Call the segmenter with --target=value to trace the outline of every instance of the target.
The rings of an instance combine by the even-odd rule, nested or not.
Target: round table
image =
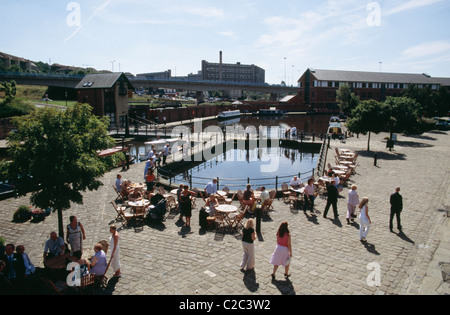
[[[146,184],[142,183],[131,183],[128,187],[132,188],[132,189],[136,188],[140,189],[144,189],[146,188]]]
[[[303,194],[304,192],[305,187],[300,187],[302,188],[295,189],[291,187],[290,190],[298,194]]]
[[[237,211],[238,208],[236,206],[232,205],[224,204],[222,204],[216,207],[216,209],[217,212],[223,213],[224,217],[223,218],[223,224],[227,224],[231,229],[232,227],[232,222],[229,216],[231,214]]]
[[[331,182],[329,183],[333,182],[333,179],[331,177],[320,177],[319,180],[321,180],[325,182]]]
[[[130,207],[139,207],[148,206],[150,204],[150,200],[145,199],[141,199],[142,200],[133,201],[129,201],[128,204]]]
[[[217,193],[219,195],[222,197],[228,196],[226,195],[228,194],[224,191],[218,190]]]

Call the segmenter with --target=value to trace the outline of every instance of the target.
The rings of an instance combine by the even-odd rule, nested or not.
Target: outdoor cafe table
[[[144,199],[140,199],[142,200],[133,201],[129,201],[128,204],[132,209],[133,207],[134,212],[136,213],[140,212],[137,210],[141,210],[141,211],[141,213],[146,211],[145,210],[150,204],[150,200]],[[143,210],[144,208],[144,211],[142,211]]]
[[[223,197],[227,196],[227,193],[225,191],[219,190],[217,192],[218,196],[219,194],[222,198]]]
[[[346,171],[340,170],[334,170],[333,172],[337,175],[342,175],[346,174]]]
[[[65,278],[67,274],[67,270],[66,270],[68,263],[69,262],[73,260],[73,259],[67,252],[65,255],[59,256],[60,255],[44,260],[44,264],[45,268],[48,273],[49,278],[53,281],[61,280],[65,281],[66,279]]]
[[[296,195],[303,194],[304,194],[304,191],[305,187],[301,187],[297,189],[296,189],[292,187],[291,186],[290,190],[296,193],[298,194]]]
[[[333,182],[333,179],[331,177],[323,176],[324,177],[320,177],[319,180],[326,182],[330,182],[329,183]]]
[[[232,228],[232,223],[230,218],[229,215],[236,212],[238,208],[236,206],[232,205],[224,204],[222,204],[218,206],[217,205],[216,210],[224,215],[223,220],[223,224],[227,224],[228,226],[228,227]]]
[[[140,189],[146,189],[146,184],[142,183],[131,183],[129,187],[131,189],[137,188]]]

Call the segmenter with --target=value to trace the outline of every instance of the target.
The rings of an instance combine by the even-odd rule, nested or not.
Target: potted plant
[[[50,215],[52,211],[52,209],[53,208],[49,207],[45,209],[45,212],[46,216]]]
[[[32,212],[33,219],[36,221],[40,221],[46,218],[46,213],[43,209],[39,208],[35,208]]]
[[[14,212],[13,216],[13,220],[16,222],[24,222],[30,219],[32,215],[31,212],[31,208],[26,206],[22,205]]]

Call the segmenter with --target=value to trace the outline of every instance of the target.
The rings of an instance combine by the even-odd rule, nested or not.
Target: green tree
[[[62,110],[52,108],[36,109],[29,115],[13,119],[14,124],[17,130],[11,133],[8,138],[10,147],[9,151],[12,161],[9,165],[9,177],[15,179],[18,195],[25,195],[31,191],[30,202],[37,207],[44,208],[51,207],[57,210],[59,235],[64,236],[62,211],[69,208],[72,203],[83,204],[83,197],[81,193],[87,190],[97,190],[102,184],[99,179],[107,170],[107,165],[98,155],[98,151],[113,146],[114,142],[107,134],[108,119],[95,117],[91,112],[92,108],[86,104],[77,104],[75,107]]]
[[[16,83],[15,81],[8,82],[6,81],[7,82],[2,82],[0,85],[0,91],[5,93],[5,99],[2,105],[8,105],[12,102],[15,97],[17,92]]]
[[[350,86],[347,84],[342,84],[337,91],[336,99],[341,112],[348,116],[350,116],[353,109],[355,109],[358,105],[360,101],[359,97],[352,93],[351,90]]]
[[[348,120],[347,125],[348,130],[354,133],[361,134],[365,134],[369,133],[367,145],[367,150],[370,151],[370,136],[371,132],[378,134],[384,130],[390,119],[389,111],[387,111],[385,105],[374,100],[369,100],[367,101],[362,101],[351,113],[352,117]]]
[[[420,125],[419,117],[419,113],[421,110],[421,106],[414,100],[410,98],[404,97],[388,97],[384,103],[389,114],[395,122],[391,127],[392,132],[403,132],[412,133],[417,132]]]

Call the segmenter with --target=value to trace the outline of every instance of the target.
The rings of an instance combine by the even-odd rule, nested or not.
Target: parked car
[[[437,123],[435,125],[437,129],[442,130],[450,130],[450,124],[449,120],[441,119],[439,119]]]

